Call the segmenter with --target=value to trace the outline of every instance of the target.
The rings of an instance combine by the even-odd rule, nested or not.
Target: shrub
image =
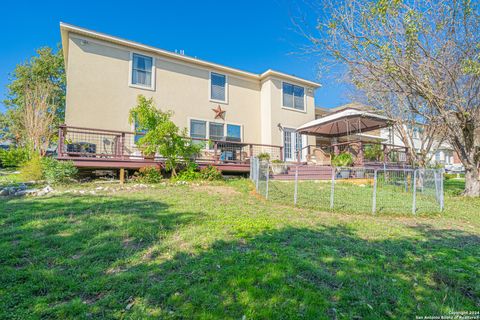
[[[175,179],[177,180],[184,181],[191,181],[201,179],[201,175],[196,164],[192,163],[193,164],[190,164],[185,168],[181,171],[179,173],[176,177]]]
[[[0,166],[5,167],[17,167],[21,166],[27,161],[30,159],[30,154],[27,148],[10,148],[5,150],[0,150]]]
[[[43,179],[43,175],[42,162],[41,157],[36,154],[32,156],[30,160],[26,161],[20,168],[22,181],[23,180],[30,181],[36,181],[41,180]]]
[[[200,170],[200,178],[203,180],[212,181],[219,180],[223,180],[223,177],[220,170],[218,168],[209,165],[209,166]]]
[[[383,161],[384,159],[384,155],[381,144],[368,144],[366,145],[365,146],[364,153],[364,157],[366,160],[375,161]]]
[[[135,125],[137,131],[145,133],[137,142],[137,145],[144,155],[149,157],[157,153],[161,154],[165,161],[165,169],[172,172],[172,176],[176,176],[178,168],[184,163],[191,163],[201,150],[201,146],[191,142],[187,134],[187,129],[180,130],[171,119],[173,113],[170,111],[164,112],[158,109],[155,105],[152,98],[148,99],[142,95],[138,95],[138,105],[131,109],[129,113],[129,122]]]
[[[156,167],[148,166],[147,167],[143,167],[139,169],[139,171],[135,173],[134,179],[140,181],[138,182],[151,183],[157,183],[161,182],[162,178],[163,178],[160,169]]]
[[[332,165],[336,167],[347,167],[352,165],[354,161],[353,157],[350,153],[346,152],[343,152],[338,155],[334,156],[332,160]]]
[[[270,159],[270,154],[268,153],[261,153],[256,157],[261,161],[269,161]]]
[[[284,164],[285,162],[281,160],[277,159],[273,160],[272,159],[271,163],[276,164]]]
[[[59,161],[55,159],[50,157],[42,158],[42,165],[43,177],[47,182],[52,184],[61,183],[66,183],[72,181],[78,173],[78,169],[74,165],[73,161]]]

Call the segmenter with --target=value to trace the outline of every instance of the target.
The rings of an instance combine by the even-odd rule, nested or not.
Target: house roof
[[[393,120],[387,117],[373,113],[349,107],[342,110],[333,112],[325,116],[307,123],[301,126],[297,130],[297,132],[313,135],[328,137],[337,137],[346,136],[355,133],[362,133],[389,126]]]
[[[69,33],[73,33],[104,41],[121,45],[151,53],[161,56],[209,68],[214,68],[229,73],[255,79],[261,81],[273,77],[285,79],[316,88],[322,86],[318,83],[270,69],[260,74],[253,73],[230,67],[214,63],[165,50],[157,48],[136,42],[94,31],[69,24],[60,22],[61,37],[65,61],[65,65],[67,66],[69,45],[68,37]]]

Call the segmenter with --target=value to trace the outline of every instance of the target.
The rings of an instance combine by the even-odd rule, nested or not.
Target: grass
[[[343,214],[296,208],[266,201],[252,194],[252,186],[245,179],[226,182],[197,185],[159,185],[137,192],[127,189],[100,191],[92,184],[69,186],[62,190],[83,189],[97,194],[58,193],[45,197],[3,199],[0,205],[0,319],[53,318],[74,319],[109,318],[137,319],[152,318],[177,319],[354,319],[413,318],[417,316],[447,315],[451,312],[480,310],[480,200],[447,196],[445,213],[418,217],[360,214]]]

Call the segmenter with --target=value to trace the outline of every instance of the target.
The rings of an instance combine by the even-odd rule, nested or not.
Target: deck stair
[[[299,165],[298,168],[298,180],[327,180],[331,179],[332,171],[332,167],[327,165]],[[276,174],[270,173],[270,179],[275,180],[294,180],[296,171],[296,165],[288,165],[283,173]]]

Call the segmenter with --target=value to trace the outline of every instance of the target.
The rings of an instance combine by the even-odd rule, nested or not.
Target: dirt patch
[[[227,196],[238,195],[241,193],[240,192],[232,187],[228,186],[220,185],[216,186],[212,185],[195,185],[197,186],[192,186],[192,190],[205,192],[210,195],[218,195]]]

